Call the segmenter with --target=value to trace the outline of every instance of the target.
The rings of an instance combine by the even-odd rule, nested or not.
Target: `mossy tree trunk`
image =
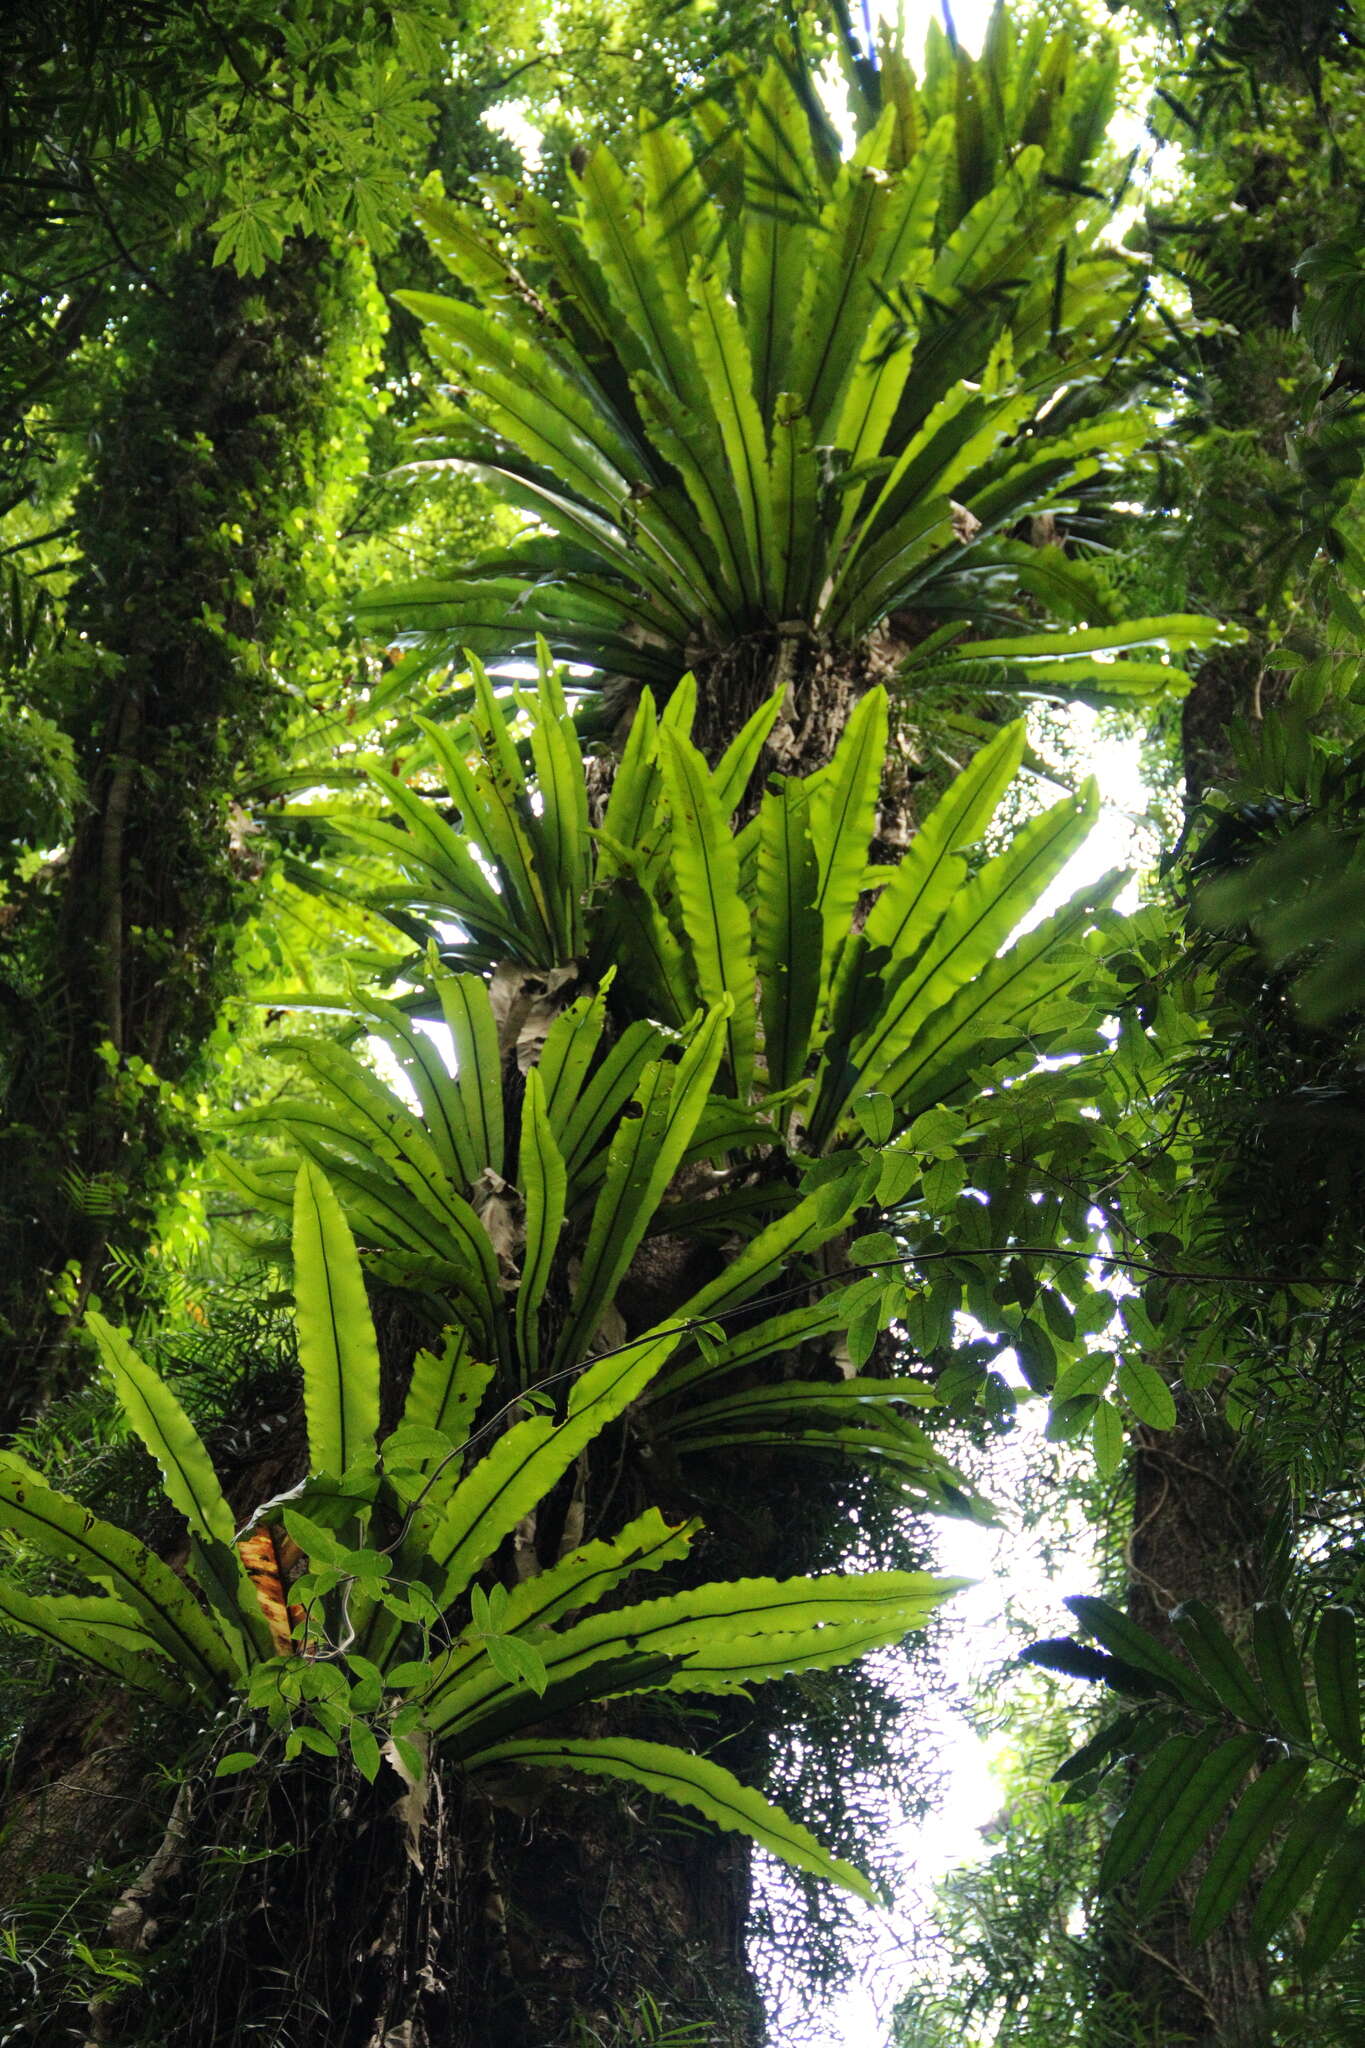
[[[189,1144],[189,1122],[168,1095],[202,1075],[259,864],[234,805],[242,773],[291,705],[271,654],[290,611],[304,612],[304,563],[336,400],[327,334],[338,329],[339,263],[322,244],[299,243],[258,280],[213,267],[200,244],[169,261],[111,347],[125,359],[91,429],[92,456],[73,511],[81,565],[58,658],[70,669],[73,730],[88,800],[60,865],[21,901],[5,935],[25,997],[8,1020],[0,1226],[8,1248],[0,1291],[1,1425],[9,1428],[68,1379],[72,1324],[94,1291],[120,1295],[113,1254],[136,1259]]]

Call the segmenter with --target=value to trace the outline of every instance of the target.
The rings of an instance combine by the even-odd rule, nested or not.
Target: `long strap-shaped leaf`
[[[452,908],[459,914],[472,916],[482,925],[505,936],[514,947],[522,936],[513,910],[490,885],[466,845],[433,806],[384,769],[373,766],[369,778],[386,793],[408,826],[406,834],[382,825],[348,821],[346,834],[362,845],[387,846],[398,858],[424,869],[440,880]]]
[[[145,1545],[44,1484],[24,1466],[0,1453],[0,1523],[48,1555],[72,1562],[93,1583],[105,1586],[143,1619],[148,1631],[188,1685],[215,1698],[237,1675],[236,1661],[222,1633],[202,1611],[176,1574]]]
[[[587,790],[579,739],[544,637],[538,637],[539,698],[533,712],[530,742],[542,810],[531,822],[541,852],[556,959],[573,959],[584,951],[583,908],[591,877],[591,850]]]
[[[918,935],[929,932],[952,903],[967,873],[963,852],[979,839],[1021,763],[1027,735],[1024,719],[1015,720],[976,753],[968,767],[955,778],[916,833],[913,842],[869,913],[864,931],[869,947],[885,947],[890,955],[913,951]]]
[[[1116,871],[1079,893],[1051,918],[1035,928],[943,1006],[942,1011],[926,1020],[910,1045],[891,1066],[880,1073],[876,1085],[892,1095],[910,1117],[951,1092],[967,1075],[973,1063],[972,1043],[1025,1044],[1031,1025],[1054,998],[1065,994],[1086,971],[1086,964],[1066,951],[1094,925],[1128,879],[1125,871]]]
[[[541,1351],[538,1319],[564,1223],[567,1186],[566,1168],[544,1108],[544,1093],[539,1072],[533,1067],[526,1076],[519,1154],[519,1177],[525,1205],[524,1245],[515,1308],[515,1331],[523,1372],[527,1381],[538,1375]]]
[[[703,757],[688,739],[666,726],[660,728],[660,759],[671,815],[671,865],[701,1000],[710,1007],[728,995],[731,1007],[726,1027],[726,1053],[733,1096],[746,1099],[752,1082],[755,1032],[755,973],[749,917],[741,897],[735,843]]]
[[[851,1315],[860,1304],[866,1282],[856,1282],[850,1287],[832,1288],[819,1293],[809,1303],[765,1319],[744,1330],[727,1333],[719,1342],[711,1340],[701,1354],[662,1374],[651,1399],[669,1397],[698,1382],[735,1373],[777,1351],[794,1354],[804,1342],[818,1343],[821,1338],[847,1329]]]
[[[58,1596],[30,1595],[0,1576],[0,1620],[37,1638],[61,1655],[68,1656],[105,1672],[132,1689],[176,1705],[186,1704],[191,1696],[163,1662],[127,1646],[126,1633],[97,1621],[81,1622],[66,1612],[71,1603]]]
[[[757,766],[765,743],[781,710],[786,688],[780,684],[748,719],[727,747],[716,767],[712,779],[720,814],[728,824]]]
[[[484,1161],[476,1157],[463,1102],[456,1081],[447,1068],[431,1035],[397,1006],[367,994],[360,1007],[389,1046],[420,1102],[425,1134],[450,1180],[461,1187],[471,1185],[483,1170]]]
[[[485,1166],[501,1174],[504,1164],[504,1127],[501,1066],[496,1028],[486,986],[477,976],[437,974],[433,977],[443,1016],[454,1043],[457,1087],[481,1172]]]
[[[86,1318],[125,1414],[161,1469],[167,1497],[184,1517],[197,1537],[232,1544],[236,1525],[204,1445],[177,1398],[123,1335],[93,1310]]]
[[[695,267],[689,287],[694,306],[690,330],[702,377],[711,389],[712,414],[720,433],[744,527],[743,586],[745,593],[772,615],[780,601],[780,588],[773,588],[774,552],[771,537],[771,482],[764,424],[754,395],[754,369],[742,323],[716,269],[700,261]]]
[[[373,1461],[379,1418],[379,1355],[360,1263],[344,1213],[323,1174],[310,1162],[303,1163],[296,1181],[293,1236],[298,1344],[312,1469],[341,1476],[357,1461]]]
[[[665,381],[683,402],[694,405],[704,394],[704,383],[685,326],[679,322],[663,283],[665,268],[659,247],[658,214],[640,209],[634,187],[604,145],[593,151],[575,185],[581,197],[579,224],[586,248],[599,265],[617,307],[625,314],[613,324],[613,337],[630,369],[648,369]]]
[[[893,1572],[786,1580],[758,1579],[713,1583],[621,1608],[594,1611],[571,1626],[539,1639],[548,1674],[559,1681],[594,1663],[617,1660],[626,1652],[679,1660],[662,1682],[676,1690],[731,1690],[737,1683],[845,1660],[843,1637],[833,1646],[825,1634],[853,1626],[861,1648],[902,1639],[966,1582]],[[470,1672],[459,1649],[436,1659],[414,1695],[422,1700],[423,1719],[439,1735],[464,1735],[465,1747],[496,1704],[516,1691],[486,1662]],[[525,1718],[535,1717],[535,1702],[525,1703]]]
[[[571,1188],[581,1179],[588,1161],[600,1150],[617,1116],[634,1091],[647,1064],[659,1054],[667,1040],[660,1028],[638,1017],[629,1024],[576,1096],[569,1100],[561,1086],[555,1088],[556,1118],[556,1137],[564,1157]]]
[[[459,1484],[427,1542],[424,1574],[443,1609],[461,1595],[474,1574],[510,1532],[538,1504],[591,1441],[642,1392],[677,1345],[677,1331],[665,1326],[662,1331],[652,1332],[587,1369],[575,1385],[568,1415],[561,1423],[540,1415],[515,1424]]]
[[[643,854],[646,868],[657,847],[646,842],[646,834],[652,828],[657,842],[664,837],[657,796],[662,783],[658,766],[657,719],[654,696],[647,687],[641,692],[602,820],[603,840],[598,862],[599,881],[616,871],[617,863],[608,846],[612,841]]]
[[[192,1568],[234,1641],[239,1641],[244,1625],[259,1653],[269,1655],[269,1634],[236,1552],[234,1519],[202,1441],[175,1395],[125,1338],[94,1311],[86,1316],[126,1417],[161,1469],[167,1499],[186,1518],[192,1537]],[[241,1645],[241,1663],[248,1661],[245,1645]]]
[[[625,1779],[675,1803],[694,1808],[719,1827],[746,1835],[780,1858],[874,1903],[877,1895],[869,1881],[856,1869],[825,1851],[807,1829],[717,1764],[671,1746],[625,1738],[583,1739],[568,1741],[523,1740],[497,1745],[467,1760],[470,1769],[515,1763],[534,1768],[564,1769]]]
[[[524,790],[518,765],[516,781],[510,785],[504,780],[492,722],[485,719],[478,728],[486,759],[478,771],[472,770],[451,735],[441,727],[419,717],[417,721],[437,757],[451,798],[461,811],[464,831],[493,866],[503,898],[514,907],[524,958],[548,957],[553,950],[543,879],[538,873],[531,833],[521,812]],[[472,672],[481,677],[483,670],[474,653],[467,653]],[[498,729],[503,723],[495,707],[492,716]]]
[[[440,1352],[421,1349],[414,1360],[411,1380],[399,1424],[440,1432],[457,1449],[464,1445],[493,1372],[491,1364],[471,1358],[466,1332],[456,1327],[447,1332]]]
[[[774,59],[766,65],[750,106],[744,141],[739,296],[754,366],[755,391],[765,418],[771,419],[775,399],[782,387],[797,325],[797,311],[808,268],[820,243],[819,214],[825,187],[818,174],[808,118],[782,65]]]
[[[773,1092],[785,1091],[801,1077],[809,1050],[820,993],[824,925],[818,905],[819,866],[809,827],[809,801],[800,783],[790,778],[765,795],[759,815],[758,878],[755,935],[768,1088]]]
[[[876,802],[886,755],[888,722],[886,691],[879,685],[864,695],[846,724],[827,774],[822,777],[811,803],[811,832],[819,864],[819,884],[816,901],[824,932],[822,973],[826,975],[836,945],[848,933],[876,826]]]
[[[337,1139],[360,1157],[377,1161],[381,1171],[402,1161],[412,1170],[406,1183],[418,1199],[444,1221],[450,1220],[446,1167],[424,1128],[383,1081],[340,1044],[318,1037],[278,1047],[279,1052],[297,1063],[317,1082],[335,1116],[333,1127]],[[289,1104],[266,1105],[266,1116],[282,1120],[298,1111]]]
[[[569,1612],[594,1605],[636,1571],[653,1571],[686,1555],[702,1524],[695,1518],[682,1524],[668,1524],[656,1508],[650,1508],[624,1527],[614,1539],[587,1542],[545,1570],[521,1582],[509,1593],[499,1619],[500,1633],[540,1631]],[[442,1668],[454,1679],[471,1670],[486,1656],[481,1642],[475,1637],[449,1651]],[[418,1667],[410,1673],[393,1673],[394,1682],[412,1682]]]
[[[545,1099],[545,1114],[557,1144],[562,1141],[569,1115],[579,1099],[585,1079],[601,1039],[606,1017],[606,988],[581,997],[557,1015],[546,1036],[538,1066]]]
[[[909,935],[915,953],[890,983],[882,1014],[852,1049],[870,1087],[945,1003],[999,956],[1020,923],[1090,833],[1098,810],[1098,789],[1091,778],[1076,799],[1066,798],[1018,832],[1007,849],[957,892],[931,932]]]
[[[825,1183],[771,1223],[730,1259],[723,1273],[694,1294],[679,1312],[678,1321],[696,1324],[722,1314],[757,1295],[779,1273],[788,1274],[796,1261],[828,1242],[845,1228],[876,1186],[878,1163],[852,1156],[840,1174]]]
[[[719,1065],[729,1021],[727,997],[705,1017],[675,1067],[662,1058],[647,1066],[635,1096],[626,1106],[612,1142],[604,1182],[595,1204],[572,1307],[554,1356],[556,1365],[581,1359],[589,1346],[603,1314],[642,1239],[692,1137]]]
[[[348,1209],[369,1241],[396,1253],[382,1262],[386,1273],[393,1274],[401,1265],[428,1269],[463,1298],[478,1342],[493,1344],[499,1335],[498,1275],[489,1236],[468,1204],[449,1193],[443,1217],[436,1214],[426,1187],[419,1201],[401,1177],[401,1162],[378,1162],[372,1167],[360,1166],[316,1142],[302,1114],[309,1105],[292,1106],[288,1124],[297,1149],[315,1163],[332,1185],[343,1191]],[[251,1176],[262,1198],[269,1201],[272,1184],[264,1175]],[[248,1177],[239,1171],[231,1176],[239,1184],[249,1186]],[[287,1197],[282,1205],[287,1210],[292,1205]]]

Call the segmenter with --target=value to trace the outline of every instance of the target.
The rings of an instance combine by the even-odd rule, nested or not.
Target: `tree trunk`
[[[93,1290],[137,1302],[136,1259],[146,1243],[172,1167],[190,1145],[188,1124],[164,1093],[202,1073],[258,867],[231,814],[237,775],[289,704],[269,661],[273,638],[302,597],[304,549],[334,397],[325,334],[336,322],[337,263],[320,244],[301,244],[258,280],[212,267],[202,244],[170,262],[117,339],[130,363],[95,418],[92,461],[74,508],[82,568],[69,600],[63,656],[79,711],[76,735],[88,800],[61,870],[19,903],[5,935],[14,986],[27,991],[4,1051],[5,1131],[0,1157],[6,1271],[0,1285],[1,1429],[65,1383],[71,1331]]]
[[[1178,1655],[1181,1647],[1168,1617],[1184,1600],[1199,1599],[1214,1611],[1233,1641],[1246,1644],[1255,1603],[1269,1594],[1264,1575],[1270,1508],[1265,1479],[1252,1446],[1228,1427],[1207,1395],[1193,1396],[1182,1390],[1177,1397],[1177,1426],[1168,1432],[1139,1427],[1132,1454],[1133,1528],[1129,1542],[1130,1616]],[[1251,1902],[1244,1897],[1222,1926],[1198,1947],[1188,1941],[1189,1914],[1209,1857],[1203,1852],[1164,1905],[1133,1928],[1111,1929],[1106,1944],[1113,1988],[1130,1998],[1144,2030],[1139,2037],[1174,2048],[1189,2044],[1236,2048],[1260,2039],[1269,1985],[1265,1953],[1250,1935]]]
[[[1266,1540],[1273,1508],[1272,1484],[1249,1437],[1236,1435],[1220,1416],[1214,1390],[1196,1396],[1179,1389],[1176,1428],[1165,1432],[1139,1428],[1130,1460],[1133,1526],[1129,1544],[1131,1617],[1178,1652],[1168,1614],[1186,1600],[1207,1603],[1234,1641],[1245,1642],[1254,1605],[1274,1590],[1266,1584]],[[1270,1986],[1264,1948],[1250,1937],[1251,1907],[1245,1898],[1206,1942],[1194,1948],[1187,1939],[1190,1909],[1208,1860],[1197,1858],[1165,1905],[1135,1928],[1120,1913],[1103,1938],[1108,1985],[1132,2001],[1153,2042],[1239,2045],[1258,2039]],[[1228,732],[1235,720],[1256,714],[1260,657],[1253,644],[1223,651],[1205,663],[1185,704],[1182,723],[1187,812],[1192,813],[1209,786],[1225,779],[1234,767]]]

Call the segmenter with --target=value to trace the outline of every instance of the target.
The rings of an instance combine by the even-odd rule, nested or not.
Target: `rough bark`
[[[1177,1389],[1177,1426],[1171,1431],[1137,1430],[1130,1462],[1133,1525],[1129,1545],[1129,1612],[1134,1620],[1179,1651],[1168,1615],[1185,1600],[1199,1599],[1212,1609],[1235,1642],[1247,1639],[1253,1606],[1272,1592],[1266,1581],[1266,1542],[1272,1511],[1271,1482],[1250,1438],[1235,1434],[1218,1413],[1215,1393],[1196,1396]],[[1104,1940],[1107,1985],[1128,1999],[1154,2042],[1233,2047],[1258,2039],[1270,1986],[1264,1949],[1250,1938],[1250,1904],[1244,1899],[1208,1940],[1194,1948],[1187,1937],[1190,1909],[1207,1862],[1199,1857],[1158,1914],[1133,1927],[1120,1914]],[[1226,777],[1234,764],[1228,734],[1235,719],[1256,715],[1260,659],[1253,647],[1237,647],[1207,661],[1184,707],[1182,733],[1187,809],[1192,812],[1208,786]]]
[[[1230,1430],[1208,1398],[1181,1392],[1177,1398],[1177,1426],[1168,1432],[1139,1428],[1132,1457],[1133,1525],[1129,1546],[1131,1617],[1179,1655],[1180,1645],[1168,1617],[1183,1601],[1198,1599],[1212,1608],[1234,1641],[1246,1643],[1255,1602],[1268,1596],[1264,1558],[1272,1507],[1253,1445]],[[1135,1927],[1111,1932],[1108,1947],[1112,1988],[1127,1994],[1144,2030],[1140,2037],[1169,2047],[1238,2048],[1259,2038],[1269,1987],[1264,1949],[1250,1939],[1250,1902],[1244,1899],[1219,1929],[1197,1948],[1188,1941],[1189,1914],[1208,1860],[1200,1856],[1163,1907]]]

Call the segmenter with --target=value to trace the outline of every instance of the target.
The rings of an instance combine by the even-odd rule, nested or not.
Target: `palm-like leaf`
[[[1269,1938],[1296,1914],[1299,1965],[1307,1974],[1320,1970],[1358,1922],[1365,1901],[1361,1870],[1362,1828],[1348,1823],[1362,1787],[1357,1619],[1349,1608],[1328,1607],[1308,1629],[1297,1629],[1283,1608],[1268,1604],[1255,1610],[1251,1657],[1233,1642],[1214,1613],[1198,1601],[1187,1602],[1169,1617],[1190,1661],[1184,1662],[1102,1599],[1076,1598],[1067,1603],[1103,1651],[1080,1650],[1068,1639],[1036,1644],[1025,1654],[1030,1661],[1076,1676],[1096,1678],[1131,1699],[1145,1694],[1150,1704],[1125,1712],[1065,1763],[1057,1773],[1075,1798],[1091,1791],[1127,1754],[1136,1758],[1124,1809],[1113,1830],[1099,1874],[1101,1887],[1113,1887],[1139,1871],[1137,1909],[1149,1911],[1213,1842],[1190,1912],[1190,1938],[1201,1942],[1223,1924],[1249,1888],[1258,1887],[1251,1923],[1256,1939]],[[1311,1704],[1304,1671],[1311,1665],[1315,1681]]]
[[[510,238],[436,200],[417,209],[436,249],[480,302],[407,294],[456,395],[433,430],[433,451],[474,468],[544,529],[510,551],[366,601],[365,615],[444,661],[529,650],[540,633],[559,656],[670,688],[690,663],[748,636],[801,626],[814,644],[852,645],[898,608],[1025,620],[1036,590],[1019,571],[1007,530],[1045,507],[1071,503],[1143,438],[1141,415],[1116,416],[1107,370],[1133,332],[1126,266],[1098,244],[1107,212],[1083,186],[1113,92],[1115,61],[1029,34],[1017,50],[1007,26],[981,59],[932,57],[923,83],[890,51],[880,80],[881,106],[845,162],[829,156],[814,95],[794,90],[794,55],[784,44],[744,87],[735,123],[650,127],[632,165],[599,148],[576,180],[573,213],[561,220],[540,200],[500,190]],[[991,669],[1013,688],[1019,659],[1043,694],[1158,695],[1180,681],[1157,651],[1210,637],[1206,620],[1146,620],[1118,628],[1106,603],[1083,640],[1034,632],[991,649]],[[1132,643],[1155,651],[1143,662],[1097,663],[1095,653]]]
[[[517,1422],[472,1464],[460,1459],[488,1372],[471,1361],[463,1331],[418,1361],[400,1429],[377,1447],[379,1355],[356,1252],[338,1203],[317,1169],[299,1170],[295,1209],[296,1314],[310,1444],[310,1476],[278,1507],[306,1547],[311,1568],[333,1577],[309,1596],[310,1674],[320,1672],[340,1624],[376,1689],[382,1664],[413,1717],[471,1771],[519,1765],[606,1772],[690,1805],[720,1826],[738,1829],[802,1868],[867,1894],[865,1879],[825,1851],[808,1831],[718,1765],[680,1749],[630,1740],[560,1741],[542,1724],[570,1707],[644,1689],[727,1692],[789,1672],[829,1668],[921,1626],[960,1582],[902,1573],[706,1585],[631,1605],[600,1605],[626,1578],[684,1556],[698,1523],[669,1524],[651,1508],[611,1539],[589,1542],[503,1597],[496,1639],[477,1623],[488,1597],[470,1583],[591,1442],[658,1377],[694,1317],[720,1305],[714,1285],[670,1322],[584,1367],[559,1413]],[[232,1524],[208,1454],[173,1394],[119,1333],[97,1317],[93,1329],[129,1419],[161,1463],[166,1492],[197,1538],[190,1569],[212,1602],[206,1615],[177,1575],[144,1545],[48,1487],[15,1457],[0,1458],[0,1525],[41,1554],[75,1565],[106,1591],[99,1596],[35,1595],[0,1576],[0,1620],[129,1688],[173,1705],[219,1704],[249,1677],[250,1697],[298,1653],[282,1624],[278,1656],[266,1629],[247,1633],[214,1599],[221,1552],[233,1561],[245,1596],[255,1598],[246,1560],[231,1549]],[[451,1646],[432,1657],[398,1607],[350,1583],[362,1566],[385,1576],[388,1554],[363,1548],[375,1503],[398,1519],[397,1560],[409,1581],[422,1586]],[[721,1055],[723,1007],[676,1070],[678,1096],[701,1094]],[[772,1248],[754,1250],[725,1281],[725,1297],[741,1300],[765,1283]],[[845,1219],[826,1197],[815,1205],[826,1233]],[[410,1497],[434,1444],[447,1447],[414,1499]],[[369,1734],[351,1746],[357,1759],[378,1752]],[[333,1536],[339,1507],[351,1548]]]

